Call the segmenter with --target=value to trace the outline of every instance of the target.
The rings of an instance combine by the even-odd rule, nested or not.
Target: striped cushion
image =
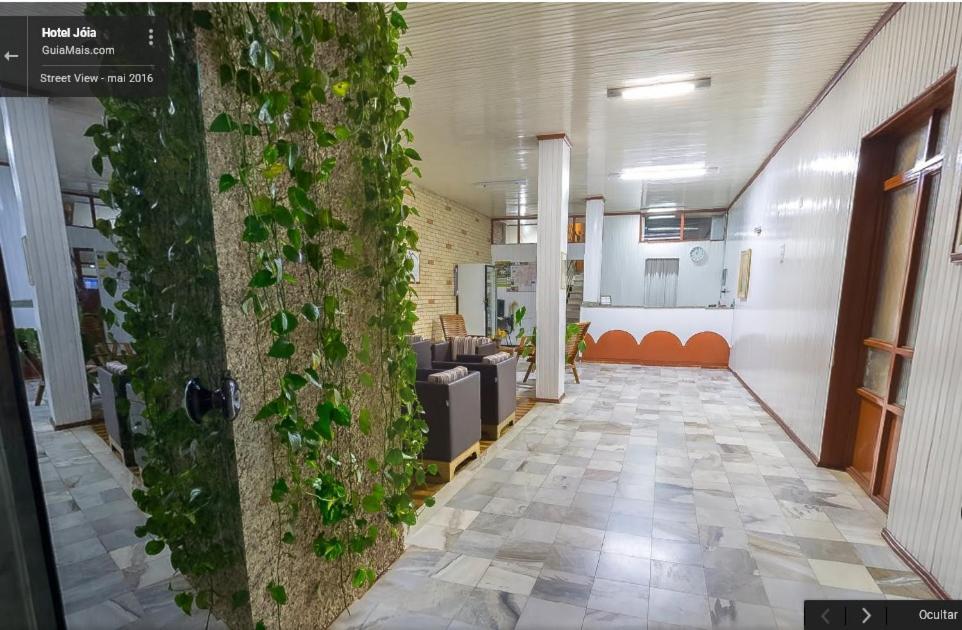
[[[468,369],[463,366],[456,366],[456,367],[440,372],[433,373],[427,376],[427,382],[439,384],[449,384],[468,375]]]
[[[479,336],[458,336],[450,338],[451,346],[451,357],[456,360],[459,356],[468,354],[472,355],[477,353],[479,346],[490,343],[490,338]]]
[[[512,355],[507,352],[498,352],[498,353],[486,356],[481,359],[483,363],[496,364],[510,359]]]

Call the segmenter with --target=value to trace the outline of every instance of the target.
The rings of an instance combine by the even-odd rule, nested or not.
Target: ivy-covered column
[[[427,429],[414,413],[414,359],[407,341],[416,317],[408,293],[411,264],[406,252],[417,245],[417,235],[403,223],[413,210],[403,200],[413,162],[419,159],[404,124],[412,105],[407,95],[406,54],[397,43],[406,25],[399,5],[363,4],[210,5],[197,37],[227,366],[242,390],[243,409],[234,422],[241,516],[253,622],[269,628],[324,628],[402,553],[403,526],[414,522],[415,510],[407,490],[425,476],[417,459]]]

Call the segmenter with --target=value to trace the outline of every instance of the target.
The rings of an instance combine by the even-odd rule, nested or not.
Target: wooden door
[[[946,106],[941,104],[919,112],[897,127],[888,140],[890,170],[881,178],[875,243],[868,261],[869,274],[867,309],[859,350],[861,354],[861,377],[855,389],[854,437],[848,471],[883,508],[888,508],[914,352],[923,283],[921,264],[930,239],[931,222],[938,193],[943,159],[944,134],[947,120]]]

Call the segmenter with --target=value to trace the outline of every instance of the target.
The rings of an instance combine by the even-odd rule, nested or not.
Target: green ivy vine
[[[168,20],[169,88],[167,97],[130,100],[103,97],[104,120],[86,130],[97,150],[90,163],[99,175],[108,162],[112,171],[107,187],[99,193],[104,203],[120,210],[114,224],[99,219],[97,228],[117,243],[119,251],[106,255],[111,266],[126,266],[130,285],[115,305],[123,315],[123,329],[133,337],[134,355],[126,360],[133,389],[143,402],[147,433],[135,436],[135,445],[145,451],[146,462],[142,468],[143,489],[134,490],[133,497],[148,519],[134,531],[147,539],[146,554],[157,555],[169,546],[171,566],[189,578],[192,587],[175,592],[176,603],[184,610],[247,607],[247,588],[236,569],[244,564],[231,427],[213,413],[197,424],[182,409],[182,389],[187,379],[197,375],[206,383],[216,383],[224,372],[225,360],[212,217],[194,41],[194,13],[190,4],[89,4],[90,15],[161,15]],[[117,313],[105,309],[102,315],[109,328],[117,323]],[[115,279],[105,278],[104,289],[113,296],[118,290]]]
[[[406,28],[402,4],[274,4],[260,5],[214,5],[206,21],[218,59],[218,81],[231,96],[230,105],[212,118],[207,131],[228,137],[230,171],[217,175],[217,191],[247,203],[242,237],[248,252],[249,282],[242,308],[270,338],[259,361],[265,382],[274,383],[253,419],[270,424],[276,449],[284,453],[268,492],[278,511],[279,541],[293,549],[305,534],[316,557],[337,563],[352,588],[372,583],[377,575],[365,555],[384,534],[398,536],[401,526],[415,523],[416,510],[408,488],[424,482],[425,471],[417,458],[426,441],[427,425],[418,417],[413,383],[417,363],[407,340],[416,318],[409,288],[412,264],[407,251],[417,247],[417,235],[405,222],[415,210],[403,201],[419,156],[410,145],[413,135],[403,126],[411,110],[411,98],[397,94],[398,86],[415,82],[403,73],[408,54],[397,42]],[[277,609],[278,625],[289,595],[278,571],[266,588]],[[321,529],[299,527],[309,509]],[[366,320],[345,305],[359,302],[367,304]],[[377,456],[364,456],[371,438],[378,441]],[[355,287],[373,287],[374,295],[359,296]]]
[[[254,419],[270,427],[279,462],[274,480],[264,490],[278,510],[278,543],[293,551],[298,543],[340,568],[345,586],[360,588],[377,578],[366,552],[380,540],[415,522],[416,510],[408,489],[425,481],[419,458],[428,428],[419,418],[413,385],[416,362],[407,340],[416,319],[409,283],[417,235],[405,222],[415,210],[403,201],[419,158],[405,125],[412,101],[396,90],[415,81],[403,73],[409,52],[397,43],[406,28],[402,4],[313,4],[213,5],[211,12],[194,10],[190,4],[102,4],[89,5],[92,15],[162,15],[169,21],[169,96],[138,100],[104,98],[105,119],[87,130],[97,149],[91,165],[100,174],[108,162],[113,172],[100,199],[120,212],[114,223],[98,222],[98,228],[117,242],[120,251],[107,262],[126,267],[131,286],[116,303],[136,349],[128,368],[134,390],[143,399],[148,430],[136,443],[145,450],[144,487],[133,496],[148,518],[136,533],[147,538],[148,555],[170,548],[173,568],[189,577],[192,588],[175,593],[176,603],[189,615],[195,608],[227,610],[249,608],[231,426],[214,413],[195,425],[181,408],[181,387],[192,375],[214,384],[224,372],[225,358],[205,134],[224,134],[232,148],[230,172],[214,174],[217,192],[242,198],[247,207],[242,238],[248,252],[249,284],[243,310],[270,339],[259,361],[269,389]],[[216,78],[236,99],[207,125],[203,124],[194,27],[206,28],[221,58]],[[279,614],[289,599],[279,571],[265,587]],[[114,326],[118,315],[105,310],[105,322]],[[105,290],[114,295],[117,283],[105,282]],[[372,294],[359,297],[357,286]]]

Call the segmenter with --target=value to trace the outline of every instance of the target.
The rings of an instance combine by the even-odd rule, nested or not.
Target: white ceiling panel
[[[403,42],[413,50],[409,72],[415,79],[411,127],[423,161],[423,186],[495,217],[513,213],[520,198],[523,213],[536,214],[537,134],[564,132],[571,138],[571,212],[582,212],[585,196],[604,194],[608,211],[631,211],[645,205],[673,203],[690,208],[726,207],[749,177],[887,9],[888,4],[532,4],[412,3],[406,13],[410,29]],[[711,86],[687,95],[651,101],[628,101],[608,97],[606,90],[655,76],[686,74],[711,78]],[[624,168],[656,164],[701,163],[718,170],[691,182],[623,182],[615,175]]]

